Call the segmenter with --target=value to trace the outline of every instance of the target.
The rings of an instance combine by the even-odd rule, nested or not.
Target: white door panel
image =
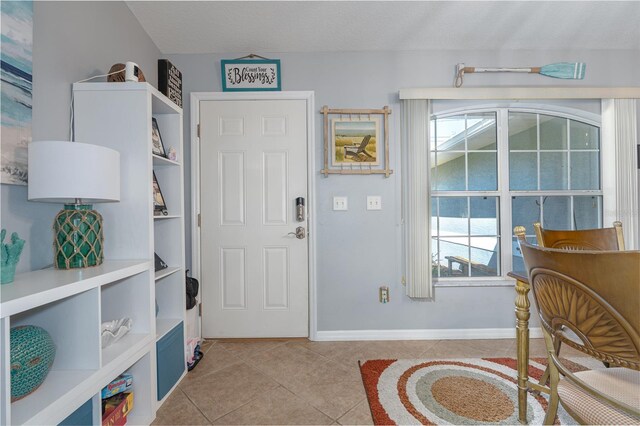
[[[201,257],[204,337],[308,337],[308,238],[300,239],[288,234],[300,226],[307,228],[307,222],[297,222],[295,218],[295,198],[307,196],[307,143],[306,100],[279,100],[275,101],[200,101],[201,237]]]

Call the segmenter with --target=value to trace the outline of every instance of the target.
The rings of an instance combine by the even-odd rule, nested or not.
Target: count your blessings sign
[[[222,87],[223,91],[281,91],[280,60],[250,59],[236,59],[234,60],[221,60]]]

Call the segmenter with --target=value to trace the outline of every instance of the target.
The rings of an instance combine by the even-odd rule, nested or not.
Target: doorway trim
[[[307,121],[307,182],[308,248],[308,273],[309,289],[308,294],[309,324],[309,340],[317,340],[317,316],[316,257],[316,245],[315,232],[316,228],[315,177],[315,123],[314,116],[315,100],[313,91],[284,91],[280,92],[192,92],[190,98],[191,156],[191,222],[192,276],[201,281],[201,260],[200,227],[198,223],[198,216],[200,212],[200,140],[198,136],[198,125],[200,113],[200,101],[262,100],[305,100],[307,107],[306,113]],[[199,330],[201,335],[202,327],[200,315],[199,320]]]

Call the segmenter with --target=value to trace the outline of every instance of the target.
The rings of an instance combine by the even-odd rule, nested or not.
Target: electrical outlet
[[[348,198],[345,196],[334,196],[333,199],[333,210],[336,211],[347,211],[348,209]]]
[[[382,209],[382,205],[381,196],[367,196],[367,210],[380,210]]]
[[[379,289],[379,297],[380,303],[384,304],[389,302],[390,301],[389,292],[389,287],[385,286],[381,286]]]

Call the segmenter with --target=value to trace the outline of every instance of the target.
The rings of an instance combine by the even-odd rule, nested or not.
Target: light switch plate
[[[367,210],[381,210],[382,208],[381,196],[367,196]]]
[[[336,211],[344,211],[348,210],[348,198],[344,196],[334,196],[333,199],[333,210]]]

